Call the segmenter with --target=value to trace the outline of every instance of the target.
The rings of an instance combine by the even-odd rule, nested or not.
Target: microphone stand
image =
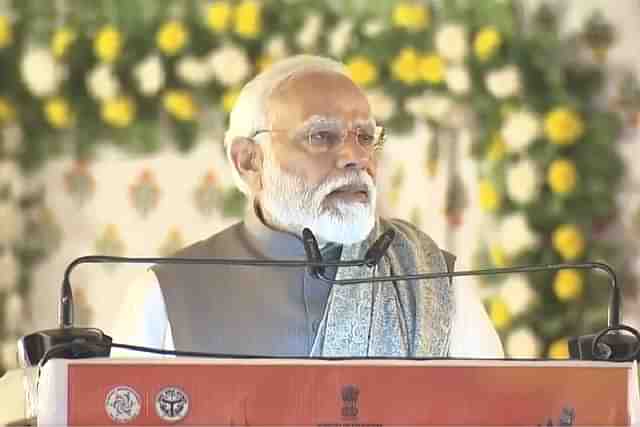
[[[376,282],[416,280],[529,272],[550,271],[565,269],[593,269],[606,272],[611,279],[611,296],[609,306],[608,328],[595,335],[581,336],[570,340],[571,357],[583,360],[609,360],[618,361],[639,359],[640,350],[640,333],[634,329],[620,323],[621,301],[620,291],[614,270],[607,264],[596,262],[520,266],[507,268],[414,274],[335,280],[325,276],[324,267],[376,266],[392,242],[395,233],[391,231],[384,232],[371,246],[362,259],[347,261],[323,261],[315,238],[309,229],[304,229],[303,241],[308,260],[276,260],[164,257],[147,257],[137,258],[93,255],[80,257],[72,261],[65,270],[59,307],[59,328],[35,332],[19,339],[19,355],[23,366],[43,365],[48,358],[84,358],[109,356],[113,339],[96,328],[74,328],[73,298],[70,277],[71,273],[78,265],[87,263],[168,264],[192,264],[295,268],[306,267],[311,275],[329,284],[342,286]],[[174,352],[195,355],[197,352]]]
[[[323,269],[314,269],[314,277],[328,284],[345,286],[359,284],[365,282],[372,283],[377,282],[419,280],[439,278],[449,278],[465,276],[481,276],[501,274],[540,272],[543,271],[557,271],[566,269],[589,270],[596,270],[605,272],[610,277],[610,299],[608,307],[608,327],[596,334],[574,337],[570,338],[568,344],[571,358],[582,360],[604,360],[621,361],[640,360],[640,332],[633,328],[620,322],[621,310],[621,292],[617,282],[615,271],[607,264],[599,262],[586,262],[582,263],[568,263],[537,265],[529,265],[499,268],[433,273],[394,275],[382,277],[372,277],[365,280],[359,279],[337,279],[328,278],[324,273]],[[384,239],[380,237],[371,247],[367,254],[369,259],[368,266],[377,264],[392,242],[379,243]],[[315,243],[316,249],[309,248],[305,245],[308,259],[315,261],[320,260],[316,242],[309,237],[309,242]]]
[[[72,271],[81,264],[109,263],[140,264],[184,264],[242,266],[298,268],[306,267],[314,276],[327,267],[347,267],[371,265],[373,260],[365,258],[361,260],[325,262],[321,260],[317,261],[291,260],[275,260],[207,258],[163,257],[141,257],[137,258],[94,255],[75,258],[67,267],[64,273],[58,311],[59,328],[43,330],[21,337],[18,343],[18,355],[22,366],[31,366],[42,365],[50,358],[74,358],[108,357],[113,343],[112,338],[97,328],[82,328],[74,327],[74,315],[73,296],[70,278]],[[194,355],[198,352],[181,352],[187,354]],[[224,355],[225,358],[233,355]],[[320,252],[318,248],[318,257]]]

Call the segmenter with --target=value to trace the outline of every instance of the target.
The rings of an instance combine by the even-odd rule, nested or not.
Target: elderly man
[[[236,182],[250,201],[245,220],[181,251],[177,256],[273,259],[306,259],[301,234],[306,226],[318,237],[324,260],[348,260],[361,258],[372,242],[389,227],[397,232],[390,249],[375,267],[345,267],[327,269],[327,275],[338,278],[357,278],[421,272],[441,272],[452,268],[454,257],[439,249],[430,238],[406,222],[376,217],[376,178],[379,150],[384,140],[382,128],[374,122],[366,95],[347,75],[342,65],[326,58],[298,56],[277,63],[243,87],[231,116],[225,144]],[[304,268],[260,268],[224,266],[166,265],[153,267],[145,279],[131,288],[113,340],[163,348],[244,355],[311,356],[471,357],[502,358],[501,343],[473,289],[463,283],[454,286],[451,279],[368,283],[348,286],[332,286],[309,275]]]

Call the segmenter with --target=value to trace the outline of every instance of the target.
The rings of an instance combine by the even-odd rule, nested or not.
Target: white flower
[[[329,53],[335,57],[342,57],[349,46],[352,36],[352,31],[354,26],[353,21],[344,19],[338,23],[338,24],[330,34],[328,38],[329,48]]]
[[[266,44],[265,50],[268,56],[275,59],[281,59],[287,57],[289,54],[289,50],[285,39],[283,35],[279,35],[271,38]]]
[[[17,354],[18,349],[17,344],[17,340],[6,340],[0,343],[0,364],[4,369],[8,370],[15,369],[19,367]]]
[[[489,92],[495,97],[499,99],[502,99],[514,96],[519,94],[521,90],[521,76],[517,66],[511,65],[488,73],[486,77],[486,85]]]
[[[307,16],[300,32],[297,34],[296,39],[297,44],[305,51],[312,50],[317,43],[323,28],[323,21],[322,16],[316,14],[312,14]]]
[[[502,284],[499,293],[500,298],[506,303],[509,308],[510,313],[516,316],[525,312],[530,306],[535,299],[536,294],[531,288],[525,274],[510,274]]]
[[[445,76],[447,86],[451,92],[457,95],[465,95],[470,91],[471,87],[471,78],[469,73],[465,66],[452,66],[447,68]]]
[[[508,355],[514,358],[536,358],[540,356],[542,349],[542,344],[540,339],[535,335],[531,329],[527,328],[520,328],[511,332],[507,338],[505,348]]]
[[[364,35],[371,38],[375,38],[385,30],[386,26],[384,21],[380,19],[372,19],[364,23],[363,27],[363,31]]]
[[[133,70],[133,75],[137,82],[140,93],[146,96],[154,96],[165,86],[165,72],[163,67],[161,58],[157,55],[150,55],[136,65]]]
[[[464,26],[456,24],[449,24],[443,26],[437,33],[435,37],[435,43],[437,51],[446,59],[452,62],[457,63],[462,62],[466,56],[468,51],[467,33]]]
[[[17,285],[19,269],[19,264],[15,256],[11,250],[5,249],[3,254],[0,257],[0,270],[2,273],[0,276],[0,292],[9,292],[15,290]]]
[[[13,243],[21,236],[23,227],[22,218],[20,214],[18,206],[10,201],[0,201],[0,244]]]
[[[535,163],[529,159],[525,159],[517,162],[510,167],[507,171],[506,181],[507,187],[507,195],[514,201],[523,204],[531,202],[538,196],[540,185],[540,172]]]
[[[387,95],[380,89],[372,89],[367,92],[367,95],[373,116],[377,119],[384,121],[389,119],[393,116],[396,107],[394,98]]]
[[[541,123],[539,118],[536,114],[526,111],[520,111],[509,114],[501,130],[501,134],[506,144],[508,150],[512,152],[519,152],[527,148],[533,141],[539,137],[541,130]]]
[[[240,84],[248,77],[251,70],[251,65],[248,56],[244,50],[232,45],[228,44],[210,53],[208,60],[208,64],[212,72],[216,79],[226,86],[234,86]]]
[[[516,213],[504,217],[500,223],[498,232],[500,245],[503,249],[507,257],[512,257],[517,255],[524,251],[532,248],[536,246],[538,242],[538,238],[534,233],[529,226],[527,219],[523,213]]]
[[[185,56],[178,61],[176,65],[176,73],[179,78],[186,83],[193,86],[201,86],[211,81],[212,77],[212,72],[207,63],[193,56]]]
[[[4,189],[10,189],[10,194],[15,197],[22,194],[22,176],[15,161],[4,160],[0,162],[0,192]]]
[[[86,81],[88,92],[96,99],[102,101],[110,99],[118,95],[120,88],[120,84],[111,66],[107,64],[99,64],[87,74]]]
[[[20,335],[25,328],[25,322],[23,298],[16,292],[9,293],[5,301],[4,314],[4,324],[5,330],[11,334]]]
[[[442,95],[425,92],[423,95],[409,98],[406,100],[405,109],[410,113],[417,117],[431,119],[441,123],[452,110],[454,106],[454,104],[450,98]]]
[[[49,96],[55,94],[64,76],[64,70],[55,60],[49,49],[36,47],[30,47],[26,52],[22,59],[20,68],[22,77],[27,87],[33,95],[40,97]]]
[[[2,135],[3,147],[7,155],[13,155],[17,154],[22,144],[23,135],[22,128],[15,124],[11,124],[0,128],[0,131]]]

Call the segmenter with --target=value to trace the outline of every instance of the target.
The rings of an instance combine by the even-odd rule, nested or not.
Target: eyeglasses
[[[363,126],[349,127],[330,121],[323,120],[304,126],[300,130],[294,131],[293,140],[306,145],[305,148],[321,152],[327,152],[336,150],[351,136],[358,145],[372,152],[378,151],[383,147],[386,137],[385,127],[371,124]],[[250,138],[254,138],[263,133],[286,132],[291,134],[292,130],[282,129],[263,129],[255,132]]]

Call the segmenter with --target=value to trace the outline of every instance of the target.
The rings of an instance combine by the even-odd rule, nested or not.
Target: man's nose
[[[372,160],[372,152],[357,142],[354,138],[349,135],[340,147],[338,155],[338,168],[355,169],[365,169],[369,167]]]

